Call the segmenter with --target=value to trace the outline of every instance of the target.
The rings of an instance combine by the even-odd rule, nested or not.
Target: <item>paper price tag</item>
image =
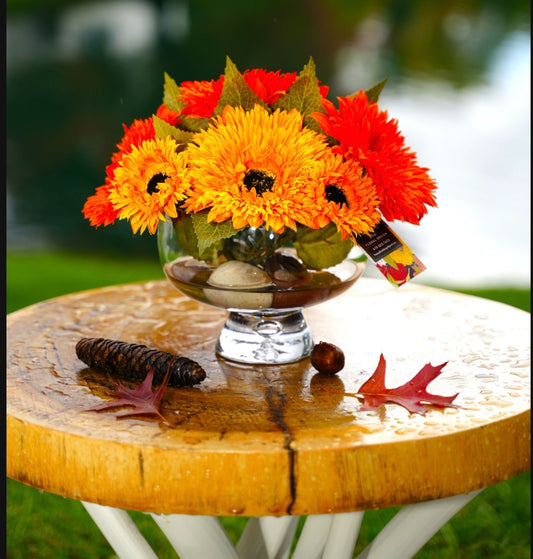
[[[418,275],[426,269],[424,265],[407,245],[397,236],[382,219],[370,235],[360,235],[356,237],[356,242],[360,247],[375,263],[378,269],[395,287],[399,287]]]

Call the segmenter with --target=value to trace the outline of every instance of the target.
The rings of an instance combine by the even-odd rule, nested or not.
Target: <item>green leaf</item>
[[[198,246],[198,240],[190,214],[182,214],[178,220],[174,221],[174,227],[178,246],[184,253],[200,260],[200,252]]]
[[[204,257],[208,254],[213,252],[213,249],[221,250],[224,239],[229,238],[239,231],[234,228],[231,218],[221,223],[209,222],[207,220],[208,212],[201,212],[194,214],[190,214],[195,233],[197,240],[199,254]]]
[[[226,66],[224,76],[224,83],[220,98],[214,111],[214,116],[222,113],[223,109],[226,105],[237,107],[241,106],[246,110],[251,110],[257,103],[268,110],[268,106],[262,101],[248,85],[234,63],[227,56],[226,61]]]
[[[300,73],[298,77],[286,93],[275,102],[272,108],[286,110],[296,109],[304,115],[304,125],[320,133],[320,128],[317,122],[308,115],[314,112],[325,112],[320,101],[321,97],[317,79],[314,61],[311,57],[309,61]]]
[[[185,103],[179,102],[178,100],[180,93],[180,88],[173,79],[165,71],[164,76],[164,89],[163,102],[169,109],[177,111],[179,113],[185,107]]]
[[[153,124],[157,139],[165,139],[169,136],[176,140],[177,144],[183,145],[188,143],[194,135],[194,133],[189,131],[183,130],[172,125],[153,114]]]
[[[238,231],[233,226],[230,219],[222,223],[207,222],[208,211],[204,211],[199,213],[182,214],[179,219],[174,221],[175,231],[178,245],[183,252],[199,260],[210,262],[215,262],[222,251],[225,239],[234,235]]]
[[[322,269],[331,267],[343,261],[354,246],[350,239],[341,240],[341,234],[338,230],[335,224],[331,223],[324,228],[320,229],[311,229],[304,227],[299,227],[297,233],[294,245],[301,260],[309,267],[315,269]]]
[[[373,102],[377,103],[380,95],[388,79],[385,79],[380,82],[372,87],[364,91],[368,99],[369,104]],[[352,98],[358,94],[355,92],[347,97]]]
[[[369,101],[369,103],[373,102],[377,103],[380,95],[387,81],[387,79],[385,79],[380,82],[364,92],[366,94]]]
[[[209,123],[209,118],[201,118],[187,117],[181,121],[180,125],[188,131],[195,133],[207,128]]]

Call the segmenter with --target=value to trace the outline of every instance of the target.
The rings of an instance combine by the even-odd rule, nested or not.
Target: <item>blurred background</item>
[[[414,250],[428,268],[416,281],[447,286],[493,285],[530,286],[530,3],[525,0],[293,0],[232,0],[228,2],[171,0],[76,1],[72,0],[7,0],[7,253],[62,249],[81,254],[109,254],[157,260],[156,239],[147,234],[134,236],[125,222],[94,230],[80,213],[85,200],[104,180],[105,168],[123,132],[122,125],[151,115],[162,100],[163,72],[168,72],[176,81],[217,78],[223,71],[227,54],[241,71],[251,67],[298,72],[312,55],[316,63],[319,80],[330,85],[332,95],[345,95],[388,78],[379,106],[397,120],[409,146],[418,153],[419,164],[430,169],[439,186],[437,211],[433,208],[418,227],[392,223],[392,227]]]

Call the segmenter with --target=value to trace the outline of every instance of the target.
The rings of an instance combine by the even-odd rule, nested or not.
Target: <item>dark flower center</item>
[[[327,201],[337,203],[341,205],[341,208],[344,203],[348,207],[349,205],[345,194],[342,189],[335,185],[330,184],[325,187],[325,196]]]
[[[159,191],[158,184],[164,182],[167,178],[171,178],[169,176],[163,173],[158,173],[152,177],[149,181],[147,186],[147,190],[148,194],[152,195],[154,193]]]
[[[260,196],[267,191],[272,191],[275,181],[275,177],[267,172],[261,170],[251,169],[244,175],[243,183],[249,192],[254,187],[257,195]]]

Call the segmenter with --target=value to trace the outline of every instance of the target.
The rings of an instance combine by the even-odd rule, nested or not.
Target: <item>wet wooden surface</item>
[[[129,509],[168,513],[251,516],[340,512],[410,503],[471,491],[514,476],[530,468],[530,314],[499,303],[412,284],[394,290],[385,280],[362,278],[348,293],[304,311],[315,341],[330,341],[345,350],[346,367],[333,378],[318,374],[308,360],[281,366],[242,366],[216,358],[213,348],[226,313],[182,297],[166,280],[105,288],[68,295],[27,307],[8,316],[7,373],[7,475],[42,490],[73,498]],[[170,427],[156,418],[117,418],[113,412],[97,413],[89,409],[111,398],[115,381],[104,373],[88,369],[75,355],[75,344],[82,337],[103,337],[141,344],[190,357],[203,365],[208,377],[200,386],[167,389],[160,408]],[[398,405],[388,404],[376,411],[360,412],[361,400],[342,393],[355,391],[374,372],[381,352],[387,361],[387,387],[394,387],[413,377],[423,365],[447,363],[440,377],[429,385],[429,392],[457,396],[458,409],[432,409],[423,416],[410,414]]]

